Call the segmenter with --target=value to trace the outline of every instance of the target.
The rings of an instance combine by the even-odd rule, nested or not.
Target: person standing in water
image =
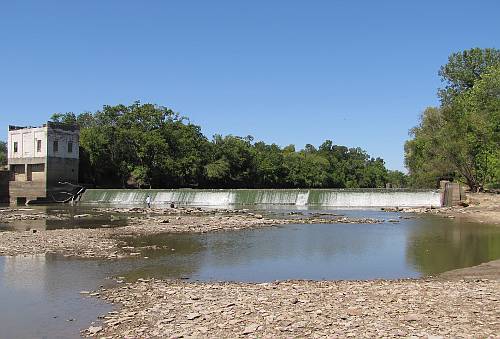
[[[150,207],[151,209],[151,196],[148,194],[146,198],[146,203],[149,209]]]

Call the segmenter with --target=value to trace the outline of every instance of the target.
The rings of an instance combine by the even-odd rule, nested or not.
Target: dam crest
[[[212,206],[217,207],[239,205],[284,205],[330,207],[436,207],[442,207],[442,194],[440,190],[376,189],[222,189],[218,190],[204,189],[87,189],[82,197],[81,202],[91,204],[132,205],[143,205],[147,196],[151,196],[153,206],[165,206],[171,203],[188,206]]]

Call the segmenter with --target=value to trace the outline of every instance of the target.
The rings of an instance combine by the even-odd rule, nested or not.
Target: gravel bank
[[[437,209],[431,208],[387,208],[381,209],[387,211],[396,211],[421,214],[432,214],[454,219],[461,219],[473,222],[486,223],[491,224],[500,225],[500,194],[486,193],[467,193],[467,199],[462,206],[445,207]]]
[[[113,289],[100,291],[101,298],[121,306],[118,311],[111,312],[104,317],[104,324],[97,324],[82,332],[82,335],[114,338],[185,337],[208,337],[212,338],[243,337],[358,337],[409,336],[426,337],[430,336],[461,337],[497,337],[500,332],[500,280],[470,280],[446,281],[435,279],[421,280],[367,281],[289,281],[260,284],[244,283],[196,283],[173,281],[144,280],[131,284],[125,284]]]

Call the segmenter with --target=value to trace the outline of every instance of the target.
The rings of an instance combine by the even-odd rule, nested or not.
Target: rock
[[[406,321],[411,321],[409,322],[417,321],[421,321],[423,318],[423,316],[419,314],[409,314],[404,317],[405,322]]]
[[[245,335],[253,333],[259,328],[259,325],[257,324],[249,324],[251,325],[247,325],[243,331],[242,334]]]
[[[197,313],[188,313],[186,316],[187,319],[189,320],[193,320],[197,318],[201,317],[201,314]]]
[[[101,331],[102,331],[102,327],[100,326],[90,326],[87,330],[88,334],[90,335],[94,335]]]

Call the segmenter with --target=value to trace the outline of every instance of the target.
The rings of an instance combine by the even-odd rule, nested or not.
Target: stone
[[[249,324],[251,325],[247,325],[243,331],[242,334],[245,335],[253,333],[259,328],[259,325],[257,324]]]
[[[198,318],[201,317],[201,314],[197,313],[188,313],[186,316],[187,319],[189,320],[193,320]]]
[[[87,330],[87,331],[89,334],[90,335],[94,335],[101,331],[102,331],[102,327],[100,326],[90,326]]]

